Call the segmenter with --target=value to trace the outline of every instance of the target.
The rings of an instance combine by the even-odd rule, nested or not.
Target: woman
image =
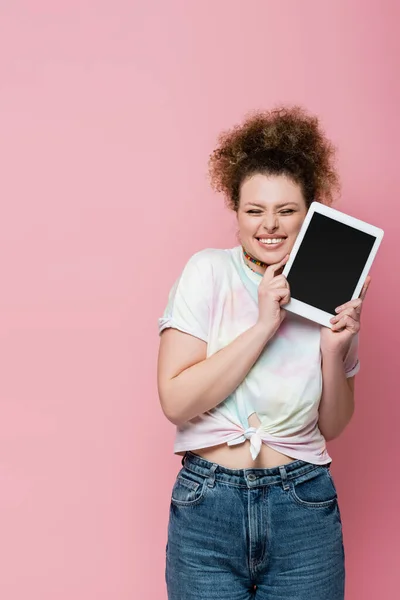
[[[237,216],[240,245],[231,249],[206,249],[193,255],[172,289],[164,315],[159,322],[161,335],[159,356],[158,383],[161,406],[168,419],[178,427],[174,450],[184,457],[172,492],[166,561],[166,577],[169,600],[247,600],[341,600],[344,596],[344,556],[341,520],[326,441],[337,437],[350,421],[354,408],[354,377],[359,369],[357,353],[361,306],[370,280],[366,281],[360,298],[338,307],[330,329],[285,311],[291,291],[282,271],[312,200],[330,204],[340,187],[334,165],[334,149],[315,118],[298,107],[251,114],[240,126],[222,134],[210,160],[211,182],[215,190],[222,191]]]

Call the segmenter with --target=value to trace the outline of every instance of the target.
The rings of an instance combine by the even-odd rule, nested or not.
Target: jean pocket
[[[326,467],[318,467],[305,475],[300,477],[292,482],[290,486],[290,493],[293,499],[300,505],[311,508],[322,508],[331,506],[337,502],[337,492],[331,475],[329,471]]]
[[[172,490],[171,503],[177,506],[191,506],[196,505],[201,502],[204,497],[206,488],[206,479],[184,468],[178,473],[178,474]]]

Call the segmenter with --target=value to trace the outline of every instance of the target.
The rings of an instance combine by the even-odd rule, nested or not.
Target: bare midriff
[[[193,450],[191,451],[209,461],[220,465],[230,469],[271,468],[287,464],[294,461],[295,459],[275,450],[263,443],[260,452],[255,460],[252,459],[250,452],[250,442],[247,440],[239,445],[228,446],[226,443],[206,448]],[[248,419],[250,427],[259,427],[260,421],[255,412]],[[177,454],[184,454],[183,451]]]

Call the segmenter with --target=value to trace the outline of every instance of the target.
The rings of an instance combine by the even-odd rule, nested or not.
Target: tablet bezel
[[[375,237],[375,241],[356,286],[352,297],[349,301],[359,297],[364,283],[371,267],[384,234],[383,230],[339,211],[316,201],[311,203],[307,214],[295,242],[288,261],[285,266],[283,271],[283,275],[288,276],[306,232],[313,216],[316,212],[371,235]],[[289,311],[328,327],[332,327],[330,320],[335,313],[329,313],[295,298],[292,298],[283,308]]]

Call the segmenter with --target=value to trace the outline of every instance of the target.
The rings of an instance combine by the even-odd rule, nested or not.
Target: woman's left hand
[[[332,328],[326,327],[321,327],[321,350],[322,354],[327,353],[335,353],[345,356],[350,346],[353,336],[359,332],[360,328],[360,318],[363,304],[371,279],[370,275],[366,279],[359,298],[346,303],[336,309],[337,315],[330,320],[332,324]]]

